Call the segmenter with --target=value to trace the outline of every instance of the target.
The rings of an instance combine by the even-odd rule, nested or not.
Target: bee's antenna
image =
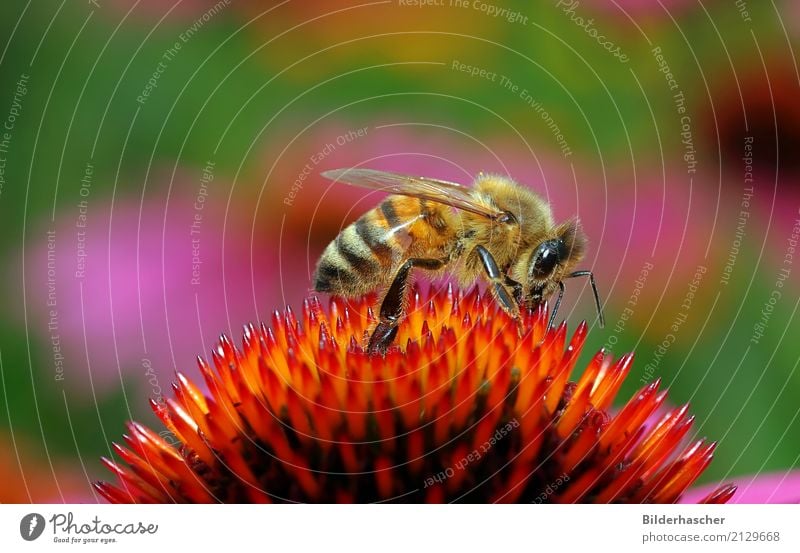
[[[598,317],[598,321],[600,328],[604,328],[605,323],[598,291],[593,273],[587,270],[583,270],[570,273],[564,278],[570,278],[587,276],[589,277],[594,296]],[[561,299],[559,295],[556,305],[557,306]],[[562,294],[563,292],[563,284],[562,286]]]

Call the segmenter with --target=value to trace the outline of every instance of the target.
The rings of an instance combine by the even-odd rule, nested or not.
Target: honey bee
[[[435,275],[448,271],[465,287],[483,277],[497,302],[510,316],[519,321],[520,308],[537,306],[559,290],[549,323],[552,327],[564,292],[564,279],[587,276],[591,281],[600,327],[605,325],[593,272],[586,270],[574,270],[585,254],[586,238],[575,218],[556,225],[548,203],[531,191],[506,177],[480,173],[470,187],[435,179],[403,175],[369,169],[351,168],[322,172],[325,178],[391,194],[377,207],[367,212],[341,232],[325,249],[319,260],[313,277],[315,290],[343,297],[358,297],[377,289],[386,289],[380,308],[379,322],[369,339],[368,352],[383,353],[391,345],[402,317],[406,286],[412,269],[420,269]]]

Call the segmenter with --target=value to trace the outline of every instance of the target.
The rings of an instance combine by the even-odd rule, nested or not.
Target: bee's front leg
[[[565,287],[562,281],[558,281],[559,291],[557,298],[554,304],[548,324],[548,330],[554,327],[555,320],[558,311],[565,291]]]
[[[501,272],[495,260],[489,251],[484,247],[478,244],[476,251],[482,263],[488,280],[492,287],[492,292],[502,308],[515,320],[518,326],[518,332],[522,333],[520,313],[520,303],[518,299],[513,298],[517,296],[521,297],[522,291],[521,285],[513,281],[505,274]],[[512,297],[507,288],[509,281],[517,286],[511,285],[514,291]]]
[[[545,296],[546,284],[547,283],[533,287],[533,288],[527,301],[531,307],[536,307],[543,303],[546,299]],[[547,330],[551,329],[554,325],[557,313],[559,309],[563,296],[565,288],[563,282],[558,281],[559,292],[554,304],[550,312],[550,316],[548,322]]]
[[[505,284],[513,290],[513,295],[516,302],[519,308],[521,309],[523,305],[524,299],[524,293],[522,284],[510,278],[506,273],[505,278]]]

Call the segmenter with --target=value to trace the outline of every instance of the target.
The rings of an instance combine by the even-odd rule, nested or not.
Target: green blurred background
[[[690,402],[697,417],[693,433],[720,441],[715,460],[701,481],[728,480],[800,467],[800,354],[798,308],[800,254],[793,249],[800,231],[800,80],[796,55],[800,38],[800,11],[794,2],[671,1],[493,2],[367,2],[117,1],[65,2],[4,2],[0,8],[0,125],[0,245],[4,315],[0,321],[0,449],[1,501],[96,501],[88,482],[107,475],[99,463],[130,418],[154,423],[146,398],[169,394],[174,369],[193,371],[194,355],[205,354],[220,331],[238,335],[240,327],[288,304],[296,308],[306,295],[315,259],[339,229],[379,200],[320,179],[321,170],[360,164],[466,182],[480,170],[508,174],[548,197],[559,220],[578,214],[592,242],[585,264],[598,275],[608,325],[592,328],[585,356],[604,345],[617,354],[635,349],[637,360],[620,399],[655,378],[664,379],[673,404]],[[581,319],[595,320],[590,292],[584,283],[569,282],[563,314],[573,327]]]

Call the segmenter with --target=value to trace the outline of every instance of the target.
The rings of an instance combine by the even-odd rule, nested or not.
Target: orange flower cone
[[[575,383],[568,381],[586,337],[587,325],[582,322],[567,343],[566,325],[547,331],[547,307],[523,313],[521,336],[515,323],[490,299],[473,292],[463,295],[450,288],[425,296],[414,289],[395,344],[384,356],[368,356],[361,347],[375,322],[372,297],[348,303],[334,299],[326,311],[315,298],[305,301],[300,322],[290,310],[274,314],[271,327],[247,327],[239,350],[224,335],[212,355],[212,365],[198,359],[207,393],[180,372],[173,387],[175,397],[162,404],[151,402],[156,414],[183,445],[173,446],[155,432],[135,422],[129,423],[126,445],[113,445],[122,461],[103,460],[117,476],[119,484],[95,483],[100,493],[111,502],[451,502],[675,502],[710,463],[715,444],[700,440],[682,447],[693,420],[686,406],[669,411],[651,428],[645,422],[666,399],[657,381],[645,387],[613,416],[607,412],[632,364],[632,354],[616,360],[600,351]],[[704,502],[727,502],[736,489],[728,484],[705,497]]]

